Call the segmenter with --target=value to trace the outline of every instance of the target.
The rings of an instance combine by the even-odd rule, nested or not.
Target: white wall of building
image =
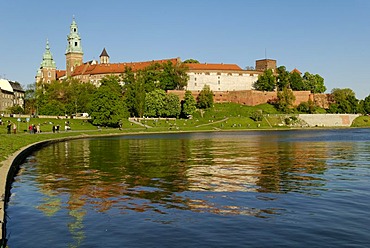
[[[258,79],[258,74],[252,71],[250,72],[241,71],[239,72],[216,72],[218,71],[210,72],[202,72],[188,71],[189,79],[187,87],[187,90],[194,91],[201,91],[205,85],[209,85],[212,91],[230,91],[251,90],[253,89],[253,85]]]

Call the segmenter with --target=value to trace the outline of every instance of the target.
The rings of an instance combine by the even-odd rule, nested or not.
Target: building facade
[[[114,75],[121,76],[129,66],[134,72],[145,68],[153,63],[165,63],[169,61],[175,65],[182,62],[180,58],[176,58],[138,62],[116,63],[110,63],[110,57],[104,47],[100,57],[100,62],[93,60],[83,63],[83,53],[81,38],[75,18],[70,25],[70,32],[67,38],[67,48],[65,53],[66,59],[66,70],[57,70],[52,56],[50,50],[49,43],[47,42],[43,60],[36,76],[36,82],[49,83],[54,80],[61,80],[68,77],[80,80],[82,82],[90,82],[99,87],[101,78],[110,75]],[[208,85],[212,91],[217,92],[252,90],[254,82],[258,81],[258,76],[268,69],[276,70],[276,60],[266,59],[256,60],[256,70],[245,70],[234,64],[227,64],[191,63],[187,64],[189,80],[186,89],[192,91],[201,91],[205,85]]]
[[[0,112],[3,113],[7,112],[10,108],[18,105],[23,108],[24,108],[24,101],[25,91],[24,91],[19,83],[14,81],[9,81],[5,79],[0,79]]]

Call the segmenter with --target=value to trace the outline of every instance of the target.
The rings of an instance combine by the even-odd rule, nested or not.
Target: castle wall
[[[250,90],[244,90],[242,91],[218,91],[214,92],[214,102],[219,103],[231,102],[250,106],[254,106],[276,100],[277,98],[277,92],[269,92]],[[309,91],[292,91],[296,99],[294,105],[296,106],[303,102],[307,102],[311,99],[312,100],[316,99],[315,102],[319,107],[327,108],[329,105],[329,94],[313,94]],[[185,91],[176,90],[172,90],[167,93],[172,93],[179,96],[180,99],[184,99]],[[197,98],[200,92],[201,91],[191,91],[194,98]]]

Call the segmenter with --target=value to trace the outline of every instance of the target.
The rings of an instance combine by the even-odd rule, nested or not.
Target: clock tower
[[[83,53],[81,43],[81,38],[78,32],[78,26],[73,16],[73,20],[71,25],[70,26],[70,32],[67,38],[68,43],[65,55],[66,55],[66,75],[67,77],[71,76],[75,68],[83,63]]]

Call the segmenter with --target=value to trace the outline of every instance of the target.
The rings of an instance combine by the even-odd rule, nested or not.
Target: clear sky
[[[296,68],[302,72],[308,72],[321,75],[324,79],[329,92],[334,88],[350,88],[354,90],[357,98],[362,99],[370,94],[370,1],[366,0],[188,0],[99,0],[80,1],[76,0],[51,1],[41,0],[1,0],[0,39],[1,58],[0,67],[0,77],[20,82],[24,86],[34,82],[45,49],[46,39],[49,41],[52,53],[58,69],[65,69],[65,52],[70,25],[74,16],[79,28],[84,52],[84,61],[97,59],[105,47],[112,63],[144,61],[179,57],[183,60],[192,58],[204,63],[229,63],[236,64],[243,68],[255,65],[255,60],[266,58],[276,59],[279,66],[284,65],[289,70]]]

